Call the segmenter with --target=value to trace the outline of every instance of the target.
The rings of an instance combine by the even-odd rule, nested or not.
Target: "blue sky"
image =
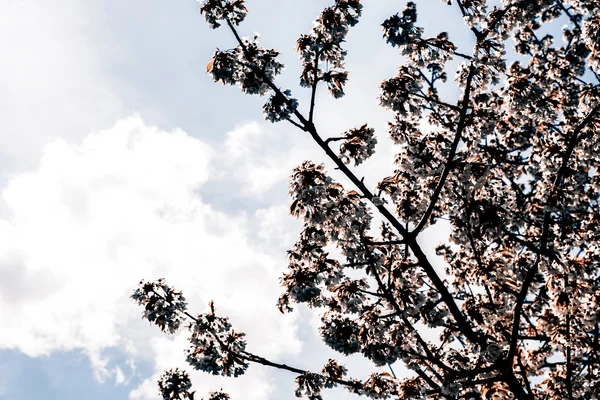
[[[277,280],[286,267],[285,250],[292,246],[300,224],[287,215],[287,175],[305,158],[325,161],[316,147],[293,126],[266,124],[261,116],[262,99],[241,95],[238,89],[212,83],[204,68],[215,49],[233,47],[234,41],[226,30],[210,31],[199,14],[199,4],[191,0],[89,0],[20,1],[4,0],[0,4],[0,251],[0,399],[157,399],[156,378],[164,369],[183,365],[184,335],[164,336],[140,319],[140,310],[127,298],[140,280],[164,277],[186,295],[193,310],[203,313],[210,298],[249,337],[249,350],[308,369],[318,369],[334,354],[321,344],[316,333],[318,317],[304,309],[282,318],[274,306],[280,291]],[[400,65],[401,57],[381,39],[380,22],[403,8],[404,1],[365,1],[364,18],[348,37],[350,82],[344,100],[332,100],[325,92],[319,93],[316,122],[322,132],[332,135],[367,122],[376,128],[380,142],[376,157],[361,171],[372,184],[391,170],[393,149],[385,144],[385,121],[393,116],[378,107],[377,85]],[[278,84],[290,88],[305,108],[308,93],[297,86],[300,65],[293,49],[296,38],[310,29],[314,17],[331,1],[248,0],[249,16],[240,29],[244,36],[260,31],[262,43],[280,50],[286,69]],[[238,380],[193,374],[199,394],[223,387],[237,399],[259,400],[292,398],[293,376],[256,366]],[[422,20],[429,35],[446,30],[465,53],[473,42],[457,11],[434,1],[435,10]],[[345,359],[353,376],[362,377],[373,368],[360,358]],[[443,228],[430,232],[425,241],[430,248],[445,237]],[[326,394],[326,398],[352,398],[336,392]],[[451,99],[457,94],[451,87],[445,94]]]

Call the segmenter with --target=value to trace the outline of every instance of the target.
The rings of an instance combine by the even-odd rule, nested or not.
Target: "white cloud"
[[[98,379],[122,383],[130,382],[137,361],[143,360],[154,365],[154,373],[130,394],[132,400],[158,399],[156,380],[164,368],[184,367],[185,336],[166,337],[140,319],[140,310],[128,297],[139,280],[163,277],[187,296],[192,312],[204,312],[209,299],[214,299],[220,313],[231,317],[234,327],[248,333],[249,350],[269,358],[290,361],[301,367],[317,368],[329,358],[337,356],[319,341],[314,313],[296,313],[283,317],[276,311],[275,304],[279,294],[278,279],[286,263],[284,250],[292,245],[300,223],[289,218],[287,204],[275,203],[246,215],[232,209],[234,216],[203,201],[205,185],[214,180],[228,184],[226,192],[238,196],[236,184],[245,187],[252,183],[252,171],[272,162],[260,154],[273,154],[277,161],[270,186],[285,191],[285,182],[291,169],[306,154],[293,146],[288,151],[275,134],[254,122],[229,133],[222,148],[213,148],[179,130],[165,132],[144,123],[139,116],[117,122],[113,128],[91,134],[78,144],[57,140],[46,146],[38,170],[13,177],[1,195],[10,216],[0,220],[0,316],[12,322],[0,331],[0,346],[36,356],[62,350],[78,349],[86,353]],[[262,400],[279,396],[272,370],[254,365],[243,378],[225,379],[195,372],[193,382],[200,395],[222,387],[236,397]],[[374,369],[368,361],[355,357],[345,360],[355,377],[361,378]],[[111,362],[103,352],[108,348],[116,348],[128,354],[127,368]],[[305,325],[301,334],[307,348],[301,353],[297,330],[299,323]],[[428,235],[424,244],[430,248],[437,239]],[[258,195],[249,190],[245,196]]]
[[[239,182],[243,194],[250,197],[263,198],[268,191],[278,184],[283,183],[287,184],[287,180],[293,168],[302,162],[316,147],[307,141],[308,137],[298,137],[297,132],[289,133],[281,130],[282,125],[277,126],[260,124],[253,122],[239,126],[227,133],[224,148],[228,157],[222,157],[216,165],[224,180]]]
[[[204,312],[209,299],[214,299],[220,313],[231,317],[234,327],[247,333],[250,350],[271,358],[298,353],[300,348],[293,315],[283,319],[274,306],[279,293],[278,280],[282,267],[281,259],[251,246],[247,230],[248,218],[228,215],[201,201],[202,187],[209,179],[210,164],[218,157],[211,148],[181,131],[165,132],[145,124],[138,116],[118,122],[112,129],[91,133],[79,145],[57,140],[45,147],[39,168],[34,172],[15,176],[1,194],[10,216],[0,221],[0,310],[3,320],[12,321],[0,330],[0,347],[17,349],[30,356],[38,356],[60,350],[81,349],[87,353],[99,380],[112,376],[119,383],[127,379],[122,370],[110,366],[103,354],[106,348],[117,347],[138,359],[142,358],[154,362],[157,374],[171,362],[183,361],[181,337],[175,345],[140,318],[141,310],[128,298],[140,279],[166,278],[168,283],[183,291],[193,312]],[[246,379],[223,382],[241,392],[251,387],[256,399],[265,399],[273,384],[259,368]],[[152,380],[151,390],[142,385],[132,396],[136,398],[155,398],[157,388]]]
[[[245,156],[248,157],[258,149],[258,145],[257,140],[264,135],[264,129],[256,122],[251,122],[238,127],[231,131],[226,133],[225,147],[227,151],[235,160]]]
[[[268,208],[263,208],[256,211],[255,216],[258,222],[257,236],[265,246],[290,248],[297,239],[297,234],[301,229],[301,223],[300,221],[289,218],[289,207],[286,203],[285,205],[275,205]]]
[[[39,149],[45,144],[56,137],[71,138],[81,138],[91,127],[106,126],[114,121],[121,112],[121,102],[112,90],[115,84],[106,72],[114,55],[114,49],[109,50],[105,43],[94,39],[98,25],[102,25],[103,14],[100,6],[74,0],[33,1],[5,0],[0,3],[0,50],[2,57],[0,64],[0,132],[0,159],[5,173],[7,167],[31,166],[37,160]]]

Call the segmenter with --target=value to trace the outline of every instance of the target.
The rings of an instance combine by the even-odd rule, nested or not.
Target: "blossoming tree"
[[[344,67],[344,41],[349,30],[360,21],[362,6],[360,0],[335,0],[318,17],[309,33],[298,38],[297,47],[303,67],[299,85],[310,91],[311,101],[303,111],[289,89],[280,89],[275,80],[283,67],[275,50],[260,47],[257,38],[240,38],[236,29],[248,13],[243,0],[205,0],[200,9],[211,28],[229,28],[238,44],[234,49],[216,52],[206,68],[216,82],[239,86],[243,93],[269,96],[263,108],[266,120],[290,123],[310,136],[353,185],[347,188],[330,177],[322,164],[306,161],[295,169],[290,177],[291,214],[304,222],[299,238],[288,253],[289,268],[280,281],[284,290],[277,307],[288,313],[297,302],[322,311],[321,337],[326,344],[343,355],[360,353],[378,367],[400,361],[415,374],[402,380],[386,373],[374,373],[363,381],[346,377],[347,370],[334,359],[313,372],[274,362],[247,351],[245,337],[211,306],[208,314],[192,315],[182,295],[162,281],[141,283],[132,298],[144,307],[144,317],[171,334],[184,325],[191,331],[186,359],[193,368],[215,374],[238,377],[253,363],[289,370],[296,377],[296,396],[321,400],[323,389],[338,386],[371,398],[430,399],[588,399],[600,398],[600,171],[600,2],[596,0],[446,0],[429,6],[458,7],[476,42],[472,51],[459,51],[445,32],[427,38],[417,22],[417,4],[408,1],[404,10],[382,22],[383,36],[390,45],[398,48],[406,60],[395,75],[380,84],[380,105],[396,113],[387,128],[397,152],[395,172],[370,188],[351,170],[373,154],[377,140],[368,124],[350,129],[337,137],[323,138],[313,120],[317,87],[324,85],[335,99],[343,96],[348,74]],[[436,248],[448,264],[444,275],[434,268],[416,238],[440,217],[450,220],[450,242]],[[194,399],[188,374],[179,369],[166,371],[158,384],[164,399]],[[447,62],[453,58],[462,60],[453,77],[461,92],[458,102],[441,97],[438,90],[450,71]],[[560,18],[566,21],[561,44],[540,33],[543,25]],[[513,46],[521,61],[506,65],[505,46]],[[225,392],[213,392],[209,399],[230,399]],[[379,227],[371,224],[375,213],[384,221]],[[338,248],[333,257],[326,247]]]

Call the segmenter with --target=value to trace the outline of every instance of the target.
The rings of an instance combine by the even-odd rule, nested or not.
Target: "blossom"
[[[268,82],[272,81],[274,77],[280,74],[283,69],[283,65],[277,60],[278,52],[274,50],[262,48],[258,46],[258,34],[251,38],[243,38],[241,42],[236,48],[226,51],[217,50],[210,61],[207,66],[207,73],[211,74],[215,82],[221,82],[224,84],[233,85],[237,84],[244,93],[263,95],[267,93],[271,88]]]
[[[263,107],[263,112],[267,120],[271,122],[278,122],[289,118],[298,107],[298,101],[291,97],[291,90],[286,90],[281,93],[276,93],[270,97]]]
[[[340,152],[346,163],[350,161],[350,159],[354,160],[355,165],[359,165],[374,154],[374,148],[377,142],[376,138],[374,136],[374,129],[370,128],[366,124],[358,128],[354,128],[343,134],[344,140],[340,147]]]
[[[175,369],[170,369],[163,372],[158,382],[159,391],[164,400],[179,400],[188,399],[193,400],[193,393],[188,392],[192,385],[188,373],[177,368]]]
[[[141,281],[138,288],[134,292],[131,298],[144,308],[143,317],[149,321],[155,323],[164,332],[175,333],[181,325],[182,319],[182,313],[186,311],[187,305],[184,298],[181,293],[174,290],[165,283],[164,279],[160,279],[154,282]]]
[[[239,25],[244,20],[247,13],[247,10],[244,4],[245,0],[197,0],[202,3],[200,10],[205,17],[207,22],[212,29],[215,29],[221,26],[221,22],[224,21],[230,22],[234,25]]]
[[[215,312],[214,304],[210,302],[210,312],[198,315],[191,326],[191,336],[189,340],[191,347],[186,351],[187,361],[193,368],[216,375],[231,376],[236,377],[242,375],[248,367],[248,362],[240,355],[246,349],[245,333],[233,330],[228,318],[218,317]]]
[[[335,98],[342,98],[349,75],[345,67],[347,33],[361,18],[362,6],[359,0],[336,0],[317,17],[311,30],[295,42],[302,66],[300,86],[312,89],[309,115],[304,116],[289,89],[279,89],[274,80],[283,70],[276,50],[258,47],[258,37],[240,39],[236,27],[247,13],[242,1],[209,0],[201,8],[211,28],[226,22],[238,41],[237,48],[215,53],[207,69],[215,81],[239,86],[245,94],[270,95],[262,110],[270,122],[286,120],[310,135],[344,177],[334,179],[322,164],[307,160],[294,169],[289,181],[290,214],[302,221],[302,229],[287,253],[288,267],[280,279],[282,291],[277,307],[288,313],[299,302],[321,313],[319,332],[324,343],[342,355],[360,354],[380,368],[400,361],[415,376],[399,378],[380,370],[362,381],[346,377],[347,369],[331,359],[319,373],[279,364],[247,352],[244,333],[234,330],[226,317],[217,316],[212,302],[208,314],[188,315],[184,298],[161,280],[155,283],[142,282],[132,297],[145,308],[143,316],[171,334],[181,326],[183,315],[191,319],[187,360],[195,369],[226,376],[240,376],[252,362],[286,369],[296,375],[295,395],[322,400],[323,390],[341,384],[354,393],[376,399],[470,398],[503,399],[520,398],[595,398],[600,388],[597,377],[600,312],[600,209],[600,93],[598,81],[599,6],[592,0],[502,0],[491,8],[487,0],[441,1],[461,14],[475,44],[470,51],[459,50],[444,31],[429,37],[417,23],[417,3],[407,1],[405,9],[382,23],[384,39],[404,57],[397,74],[380,83],[379,104],[393,114],[387,129],[395,150],[393,170],[372,188],[345,164],[359,166],[374,153],[377,141],[368,123],[345,132],[339,137],[322,138],[313,119],[317,87],[322,83]],[[435,249],[443,264],[435,265],[421,244],[422,231],[442,219],[448,222],[450,236]],[[184,373],[174,371],[161,384],[171,398],[188,393]],[[566,21],[561,44],[541,28],[558,19]],[[507,54],[506,44],[514,45],[519,61]],[[452,76],[457,90],[454,96],[446,89]],[[328,146],[331,141],[340,141],[339,153]],[[227,395],[217,391],[210,399],[228,399]],[[374,214],[383,222],[373,227]]]
[[[346,52],[342,47],[350,27],[357,24],[362,12],[362,5],[359,0],[336,0],[333,6],[325,8],[318,19],[314,21],[314,25],[309,34],[301,35],[296,44],[296,49],[299,53],[303,66],[303,70],[300,80],[300,85],[306,87],[312,87],[320,81],[326,82],[329,91],[336,99],[344,96],[344,87],[348,78],[348,73],[344,69],[344,63]],[[320,68],[320,62],[326,62],[328,67],[327,72]]]

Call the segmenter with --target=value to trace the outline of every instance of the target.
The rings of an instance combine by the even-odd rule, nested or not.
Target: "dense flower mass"
[[[187,351],[187,362],[195,368],[215,375],[232,376],[236,377],[243,374],[249,365],[243,356],[246,347],[245,334],[233,330],[227,318],[216,316],[214,305],[211,301],[209,313],[199,315],[192,324],[190,328],[191,332],[190,342],[191,346]]]
[[[154,323],[164,332],[175,333],[181,325],[182,319],[181,313],[186,311],[187,305],[184,298],[181,293],[176,291],[167,285],[163,279],[160,279],[156,282],[151,282],[141,281],[138,288],[131,297],[135,301],[140,305],[144,307],[143,317],[149,321]]]
[[[290,195],[293,201],[289,211],[294,216],[303,218],[309,226],[313,226],[321,229],[325,236],[325,240],[333,242],[347,258],[351,263],[360,263],[367,259],[367,252],[362,244],[362,237],[366,235],[369,230],[372,216],[366,204],[355,191],[347,191],[326,174],[323,165],[317,165],[310,161],[306,161],[295,169],[290,179]]]
[[[341,158],[348,164],[352,159],[357,166],[374,154],[375,150],[374,150],[377,140],[374,135],[374,128],[369,128],[366,124],[358,128],[354,128],[346,132],[343,137],[344,141],[340,147]]]
[[[330,159],[343,179],[333,179],[321,164],[306,160],[290,176],[291,214],[304,222],[298,240],[288,252],[288,269],[281,279],[283,291],[277,306],[284,313],[300,302],[321,314],[320,334],[324,344],[344,355],[360,354],[378,368],[400,363],[410,371],[399,376],[380,371],[361,380],[346,378],[346,369],[333,359],[318,373],[276,363],[248,352],[243,334],[233,330],[226,318],[217,317],[214,310],[192,319],[188,360],[195,368],[215,374],[238,377],[253,362],[294,372],[297,398],[322,399],[325,389],[339,385],[367,398],[435,399],[554,400],[597,399],[600,392],[600,7],[598,0],[443,0],[437,7],[453,7],[462,17],[475,46],[460,50],[445,31],[431,34],[417,24],[421,3],[407,1],[403,10],[382,22],[383,38],[404,57],[397,74],[380,83],[379,104],[393,113],[387,129],[396,153],[393,171],[371,187],[346,165],[353,161],[355,167],[373,155],[377,138],[368,124],[347,131],[340,137],[322,137],[313,120],[317,92],[322,85],[336,98],[342,98],[349,75],[344,66],[346,51],[342,48],[350,28],[358,23],[363,8],[360,0],[336,0],[319,15],[309,33],[300,37],[295,45],[302,63],[301,86],[310,90],[310,107],[306,117],[288,89],[280,89],[273,80],[282,70],[277,51],[258,48],[257,39],[241,39],[235,27],[245,18],[244,1],[211,0],[203,2],[202,11],[212,28],[226,22],[239,44],[234,50],[216,52],[207,69],[215,81],[240,86],[244,94],[271,94],[262,111],[270,122],[287,121],[308,134]],[[182,295],[161,282],[141,284],[132,297],[145,308],[144,317],[171,334],[180,326],[186,306]],[[449,222],[450,238],[435,249],[446,265],[437,267],[421,245],[421,233],[441,218]],[[184,376],[177,370],[161,383],[169,396],[189,389]],[[561,40],[551,34],[557,23],[563,24]],[[456,96],[449,95],[449,77],[453,76]],[[328,146],[340,140],[339,153]],[[381,222],[378,228],[373,223],[375,213]]]
[[[269,84],[283,69],[283,65],[277,60],[278,52],[271,49],[265,49],[258,46],[258,34],[251,39],[245,37],[236,48],[226,51],[217,50],[207,66],[207,72],[211,74],[216,82],[232,85],[238,84],[243,93],[254,94],[263,95],[271,89]]]
[[[177,368],[175,369],[166,370],[159,379],[158,384],[160,394],[164,400],[184,400],[186,399],[193,400],[193,393],[188,392],[192,385],[188,373]]]
[[[247,14],[247,11],[244,0],[199,0],[202,4],[200,11],[205,17],[207,22],[212,29],[220,27],[223,21],[228,22],[234,25],[239,25],[245,18]]]
[[[600,73],[600,14],[596,9],[594,14],[583,22],[582,31],[584,44],[589,52],[588,61],[589,66],[597,73]],[[573,34],[569,32],[569,37]]]
[[[270,97],[263,107],[263,112],[265,116],[265,119],[271,122],[277,122],[288,119],[291,117],[296,110],[298,106],[297,100],[291,97],[291,90],[284,90],[286,91],[276,93]]]
[[[347,80],[348,74],[344,69],[344,60],[347,53],[342,47],[350,27],[356,25],[362,12],[362,5],[359,0],[335,0],[334,5],[325,9],[318,19],[314,22],[314,26],[309,34],[301,36],[298,40],[296,46],[303,64],[303,70],[300,80],[300,86],[310,87],[315,85],[320,81],[325,82],[329,91],[336,99],[344,96],[344,86]],[[323,70],[318,64],[323,61],[328,65],[328,70]]]

